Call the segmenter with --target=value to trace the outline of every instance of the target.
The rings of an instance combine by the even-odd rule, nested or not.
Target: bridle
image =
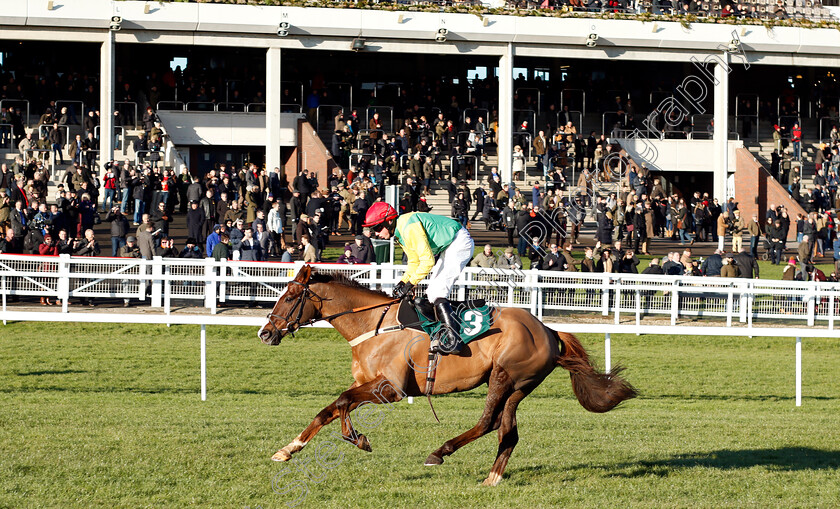
[[[272,312],[268,313],[267,318],[270,324],[279,332],[285,332],[294,336],[295,331],[305,326],[310,325],[319,320],[330,321],[344,315],[364,311],[381,307],[386,307],[382,319],[392,304],[400,301],[400,299],[393,299],[385,302],[351,309],[323,317],[314,317],[302,322],[305,305],[307,301],[314,301],[320,304],[326,300],[332,300],[320,296],[309,288],[309,283],[304,283],[294,280],[288,283],[301,286],[302,290],[295,303],[288,312],[285,317]],[[276,320],[283,320],[287,326],[281,329],[276,322]],[[294,320],[291,316],[297,312]]]
[[[309,320],[303,323],[301,323],[306,302],[315,298],[320,304],[324,299],[312,291],[309,287],[308,283],[303,283],[294,280],[289,282],[289,285],[295,284],[300,285],[303,289],[293,305],[285,316],[271,312],[266,316],[270,324],[279,332],[286,332],[294,336],[294,332],[301,327],[316,322],[315,318]],[[274,320],[278,319],[282,320],[286,323],[286,327],[281,329]],[[292,315],[297,311],[296,317],[292,320]]]

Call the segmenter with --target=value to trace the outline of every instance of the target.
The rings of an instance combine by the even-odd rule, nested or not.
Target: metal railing
[[[577,132],[584,135],[586,138],[586,133],[583,126],[583,112],[574,110],[570,110],[567,112],[558,112],[556,116],[556,124],[558,128],[562,128],[566,125],[564,123],[561,127],[560,120],[560,116],[562,115],[567,118],[567,121],[569,121],[566,113],[570,116],[578,115],[578,122],[576,123],[572,120],[573,126],[576,126]]]
[[[266,103],[248,103],[246,106],[246,112],[262,112],[262,113],[266,112]]]
[[[246,104],[241,102],[222,102],[217,104],[216,111],[227,112],[246,112]]]
[[[140,165],[146,157],[151,162],[155,164],[159,162],[164,161],[165,151],[161,150],[140,150],[135,152],[135,165]],[[156,159],[152,159],[156,155],[159,157]]]
[[[746,93],[742,94],[737,94],[735,102],[735,111],[736,131],[738,119],[750,120],[751,122],[754,118],[754,124],[751,129],[754,129],[754,138],[757,142],[760,138],[759,137],[760,122],[759,117],[759,103],[760,99],[758,94],[750,93]],[[740,107],[741,102],[746,99],[753,100],[753,111],[743,111]]]
[[[656,109],[664,101],[669,99],[674,100],[674,95],[672,91],[657,90],[649,93],[649,104],[652,109]]]
[[[54,127],[50,124],[42,124],[38,126],[38,132],[39,138],[49,141],[48,137],[50,132]],[[70,126],[66,125],[59,125],[58,128],[60,130],[65,130],[64,137],[61,149],[63,149],[65,144],[69,143],[70,139]]]
[[[175,110],[185,110],[185,103],[181,101],[175,101],[159,101],[156,106],[156,111]]]
[[[85,106],[83,101],[79,100],[55,100],[56,108],[55,115],[60,118],[62,105],[67,105],[69,111],[75,118],[76,122],[73,122],[73,124],[81,124],[78,118],[83,118],[85,115]],[[79,104],[80,108],[77,112],[74,107],[74,106]]]
[[[531,93],[536,93],[536,111],[540,112],[542,111],[541,104],[541,99],[542,93],[539,88],[529,87],[519,88],[514,90],[514,94],[518,95],[518,94],[522,92]]]
[[[562,89],[560,95],[561,111],[567,105],[569,105],[571,109],[578,105],[578,104],[573,103],[572,98],[566,96],[571,96],[575,95],[580,94],[580,100],[579,105],[583,115],[587,114],[586,113],[585,104],[586,98],[586,94],[585,90],[581,89]]]
[[[697,132],[691,132],[687,133],[687,140],[713,140],[713,134],[705,131],[699,131]],[[731,130],[728,134],[728,140],[740,140],[740,134]]]
[[[669,318],[672,326],[685,317],[700,321],[712,320],[728,327],[740,322],[751,328],[757,321],[776,327],[779,320],[834,330],[840,311],[840,284],[828,283],[709,277],[489,269],[468,267],[458,277],[450,294],[452,300],[486,299],[490,305],[528,309],[538,317],[566,312],[587,313],[609,317],[618,325],[623,317],[632,317],[639,326],[646,317]],[[218,302],[275,302],[301,265],[269,262],[217,262],[212,259],[163,259],[156,257],[152,260],[55,256],[0,255],[0,291],[4,313],[9,296],[55,297],[62,301],[64,313],[70,298],[114,299],[122,298],[145,302],[169,312],[174,300],[192,300],[214,312]],[[390,292],[405,270],[403,265],[367,265],[315,264],[317,271],[344,274],[371,288]],[[415,289],[419,297],[423,295],[428,284],[425,280]]]
[[[521,131],[521,125],[523,121],[529,121],[528,132],[533,135],[535,134],[536,116],[536,111],[528,109],[513,109],[512,112],[513,124],[512,128]]]
[[[840,118],[836,117],[821,117],[819,120],[819,136],[820,142],[826,142],[830,140],[830,135],[832,128],[836,126],[840,126]]]
[[[281,81],[281,88],[285,87],[290,90],[289,99],[297,99],[300,103],[292,103],[298,106],[300,106],[305,103],[306,96],[304,94],[304,86],[302,82],[298,81]],[[295,97],[293,92],[291,92],[293,87],[297,92],[297,97]]]
[[[138,117],[138,106],[136,102],[126,101],[114,102],[114,107],[123,117],[123,121],[127,122],[131,125],[136,127],[141,119]],[[130,118],[125,112],[130,113]]]
[[[208,101],[193,101],[191,102],[186,102],[184,110],[187,111],[200,111],[204,112],[213,111],[217,111],[217,107],[216,103]]]
[[[474,126],[480,116],[482,118],[486,126],[489,121],[489,110],[482,108],[465,108],[462,113],[462,123],[465,122],[467,117],[471,117],[470,118]]]
[[[317,132],[325,131],[334,132],[335,128],[334,121],[339,112],[345,111],[344,107],[340,105],[330,104],[323,104],[318,107],[316,111],[316,123],[315,128]],[[324,117],[327,123],[326,127],[322,125],[322,114],[321,116],[322,109],[329,109],[329,112]]]
[[[8,150],[14,151],[14,138],[12,134],[13,129],[13,125],[8,123],[0,123],[0,133],[2,133],[2,136],[0,148],[5,148],[1,145],[8,145]]]
[[[332,94],[339,95],[337,103],[346,105],[344,110],[350,113],[353,103],[353,87],[351,83],[345,82],[331,82],[325,84],[328,94]]]
[[[361,150],[364,141],[370,139],[371,133],[379,133],[379,139],[381,139],[383,134],[385,134],[385,130],[377,129],[372,130],[368,129],[361,129],[356,137],[357,150]]]
[[[796,106],[796,114],[801,116],[801,100],[799,96],[792,96],[795,98]],[[781,99],[786,96],[781,95],[777,97],[777,116],[782,116],[781,107]],[[787,111],[788,115],[792,113]]]
[[[618,111],[607,111],[602,114],[602,133],[605,134],[612,132],[612,128],[617,124],[619,124],[623,126],[626,125],[626,113],[619,114]],[[607,120],[608,116],[612,120],[609,131],[607,128]]]
[[[80,156],[80,160],[85,161],[87,161],[87,154],[89,153],[93,153],[95,154],[94,161],[100,160],[100,155],[99,155],[101,151],[97,149],[83,149],[81,152]],[[96,168],[92,168],[93,171],[96,172]]]
[[[120,143],[124,142],[125,138],[125,128],[121,126],[113,126],[115,136],[116,136]],[[94,129],[94,136],[96,139],[100,139],[100,130],[101,126],[97,125]]]
[[[365,111],[366,125],[370,125],[370,121],[375,113],[379,113],[380,117],[380,124],[383,130],[387,130],[390,132],[394,132],[394,108],[387,106],[368,106]],[[387,122],[381,118],[384,110],[390,116]],[[388,125],[390,125],[390,129],[386,129]]]
[[[517,131],[512,134],[512,146],[519,145],[522,149],[525,155],[526,161],[530,161],[532,146],[533,135],[526,131]],[[518,139],[523,140],[518,143],[517,142]]]
[[[2,99],[0,102],[0,108],[7,107],[5,108],[11,109],[20,107],[16,105],[24,104],[26,110],[25,117],[22,118],[22,122],[25,127],[30,127],[30,104],[28,100],[22,99]]]

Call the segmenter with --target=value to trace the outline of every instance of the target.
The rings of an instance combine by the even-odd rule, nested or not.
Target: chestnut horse
[[[493,486],[500,482],[508,460],[518,440],[516,413],[519,403],[559,365],[569,371],[573,390],[581,405],[591,412],[607,412],[623,401],[637,395],[636,390],[620,376],[620,368],[603,374],[593,367],[584,348],[574,336],[553,331],[524,309],[504,308],[497,315],[492,329],[468,344],[460,354],[440,357],[433,394],[445,394],[471,390],[487,382],[488,393],[484,410],[477,424],[470,430],[446,442],[426,458],[425,465],[441,465],[446,457],[465,445],[498,428],[498,453],[484,485]],[[371,451],[368,439],[353,429],[349,414],[363,402],[393,403],[407,396],[423,396],[428,360],[429,338],[414,331],[398,329],[371,337],[352,346],[352,372],[355,382],[331,404],[318,413],[310,425],[271,458],[276,461],[286,461],[303,448],[325,425],[338,418],[344,438],[363,450]],[[327,319],[340,334],[350,341],[373,331],[397,324],[397,306],[388,307],[396,301],[383,293],[366,288],[344,276],[313,273],[312,268],[306,264],[281,295],[258,334],[263,344],[278,345],[284,335],[318,319]]]

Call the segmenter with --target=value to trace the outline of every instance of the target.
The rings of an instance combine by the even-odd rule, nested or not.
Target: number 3
[[[480,330],[482,323],[482,315],[474,310],[468,310],[464,315],[464,321],[468,323],[470,326],[462,330],[463,334],[467,336],[472,336]]]

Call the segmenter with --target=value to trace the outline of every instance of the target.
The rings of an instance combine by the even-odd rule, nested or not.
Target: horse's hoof
[[[372,449],[370,445],[369,441],[366,436],[362,434],[363,435],[359,435],[357,443],[357,447],[367,452],[372,452]]]
[[[483,486],[488,486],[492,487],[498,485],[502,478],[502,476],[498,474],[491,472],[486,479],[482,483]]]
[[[427,466],[437,466],[443,464],[444,461],[443,458],[433,453],[429,455],[425,461],[424,465]]]
[[[287,461],[291,459],[291,454],[285,451],[285,449],[281,449],[281,450],[274,454],[271,459],[272,461],[283,462]]]

